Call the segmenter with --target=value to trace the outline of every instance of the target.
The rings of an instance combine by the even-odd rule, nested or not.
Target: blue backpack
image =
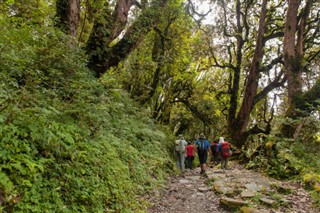
[[[201,152],[206,151],[207,151],[207,147],[206,144],[207,140],[203,139],[204,140],[199,139],[201,140],[197,140],[200,142],[197,144],[197,150]]]

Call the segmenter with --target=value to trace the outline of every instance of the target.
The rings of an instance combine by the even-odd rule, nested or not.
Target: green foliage
[[[303,183],[305,187],[309,190],[314,198],[315,205],[319,206],[320,176],[319,177],[320,157],[320,144],[318,139],[310,137],[313,135],[317,125],[313,125],[313,129],[307,132],[308,128],[307,124],[303,136],[298,140],[286,139],[278,137],[261,135],[260,137],[251,137],[250,146],[246,151],[246,155],[251,161],[247,164],[247,168],[258,169],[267,173],[267,174],[276,178],[287,179],[293,179],[298,180]]]
[[[108,89],[105,83],[97,81],[86,67],[85,57],[82,51],[72,45],[72,40],[60,32],[50,27],[20,26],[19,29],[11,27],[7,19],[0,16],[0,28],[4,29],[0,35],[0,171],[0,195],[4,197],[4,202],[1,207],[2,212],[103,212],[114,210],[123,212],[138,211],[146,207],[137,197],[161,183],[166,175],[173,170],[173,163],[167,157],[167,136],[149,119],[145,116],[145,112],[138,108],[122,90]]]
[[[10,17],[7,21],[10,21],[13,25],[17,24],[18,26],[25,25],[47,25],[52,23],[53,17],[55,13],[55,1],[39,0],[2,0],[0,6],[0,13],[5,16]]]

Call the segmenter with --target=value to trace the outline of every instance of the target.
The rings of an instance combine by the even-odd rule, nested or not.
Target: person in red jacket
[[[194,147],[189,141],[188,144],[186,147],[186,153],[187,157],[186,155],[187,164],[189,169],[193,169],[193,163],[195,151],[195,148]]]
[[[227,170],[228,168],[228,158],[229,158],[231,154],[230,153],[230,144],[226,141],[225,141],[223,137],[220,137],[219,140],[218,151],[221,158],[221,169]]]

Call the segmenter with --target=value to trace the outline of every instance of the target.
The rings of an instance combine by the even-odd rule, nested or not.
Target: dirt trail
[[[170,177],[167,182],[166,186],[155,192],[147,198],[149,202],[153,204],[147,211],[151,213],[163,213],[168,212],[173,213],[195,213],[216,212],[223,213],[227,212],[266,213],[291,213],[295,212],[300,213],[318,213],[320,211],[312,208],[311,199],[307,192],[300,186],[294,183],[282,182],[269,178],[264,177],[260,174],[245,169],[236,163],[229,163],[231,170],[223,171],[217,168],[207,168],[207,177],[200,177],[200,169],[188,170],[183,175],[176,177]]]

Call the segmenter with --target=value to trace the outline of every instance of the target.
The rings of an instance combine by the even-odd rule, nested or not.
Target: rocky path
[[[146,198],[153,204],[147,211],[151,213],[163,212],[186,213],[194,213],[217,212],[221,213],[228,212],[261,213],[291,213],[295,212],[300,213],[318,213],[320,211],[312,208],[311,199],[307,192],[298,184],[278,181],[271,178],[267,178],[258,173],[253,172],[245,169],[241,166],[235,163],[231,162],[231,170],[223,171],[217,168],[207,168],[207,177],[200,177],[199,173],[201,169],[188,170],[182,175],[178,177],[172,177],[168,179],[166,186]]]

